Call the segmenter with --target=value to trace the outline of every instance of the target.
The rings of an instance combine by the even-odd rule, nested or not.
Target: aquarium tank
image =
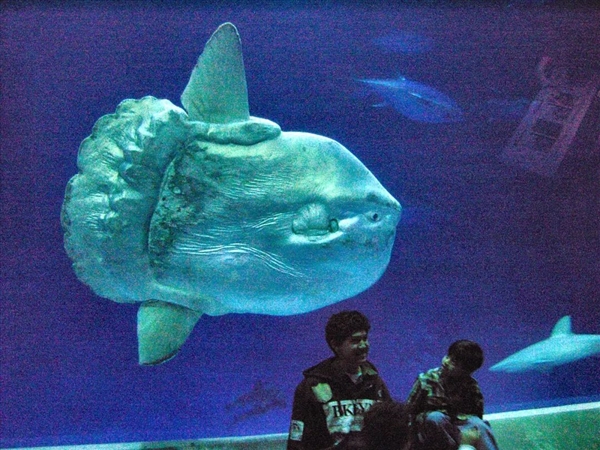
[[[312,1],[165,2],[157,1],[8,1],[0,3],[0,299],[0,448],[208,439],[287,434],[294,392],[304,370],[331,356],[323,331],[330,315],[345,310],[361,310],[371,321],[369,356],[395,399],[405,400],[418,374],[439,365],[451,341],[463,338],[479,342],[485,353],[484,366],[476,372],[488,414],[600,401],[600,9],[594,2],[537,0],[483,2],[439,1],[352,2]]]

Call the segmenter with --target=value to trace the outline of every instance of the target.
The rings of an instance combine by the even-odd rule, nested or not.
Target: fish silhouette
[[[287,403],[284,395],[281,390],[275,387],[266,385],[263,381],[258,380],[249,392],[242,394],[233,401],[225,406],[226,410],[232,414],[231,421],[235,424],[243,421],[255,416],[261,415],[266,413],[273,409],[282,408],[286,407]]]
[[[445,94],[431,87],[405,78],[401,77],[395,79],[359,79],[358,81],[365,84],[368,88],[379,95],[384,101],[380,106],[389,105],[406,117],[417,122],[432,123],[446,123],[463,121],[464,116],[463,111],[455,101]]]

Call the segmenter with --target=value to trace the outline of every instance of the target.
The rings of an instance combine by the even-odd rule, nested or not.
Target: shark
[[[576,334],[572,332],[571,316],[563,316],[555,325],[549,338],[527,347],[513,354],[492,366],[489,371],[515,373],[535,370],[546,371],[555,367],[600,354],[600,335]]]
[[[376,106],[388,105],[392,107],[404,116],[413,121],[427,123],[446,123],[459,122],[464,119],[464,113],[458,104],[447,95],[430,86],[400,76],[396,79],[357,79],[357,81],[366,85],[368,89],[380,96],[384,101]]]

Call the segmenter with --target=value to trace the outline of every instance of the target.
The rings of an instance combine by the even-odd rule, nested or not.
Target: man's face
[[[340,345],[334,347],[338,358],[349,365],[360,364],[366,361],[367,359],[369,348],[368,333],[365,331],[359,331],[354,333],[343,341]]]
[[[446,375],[455,378],[459,378],[464,377],[470,375],[470,372],[464,369],[460,364],[453,360],[450,356],[446,355],[442,361],[442,372]]]

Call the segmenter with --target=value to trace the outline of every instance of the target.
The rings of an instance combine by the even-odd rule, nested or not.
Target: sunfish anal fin
[[[249,120],[249,110],[246,79],[240,38],[236,27],[230,23],[223,23],[213,34],[207,43],[194,68],[189,81],[181,96],[181,101],[191,120],[219,124],[244,121]]]
[[[154,300],[142,303],[138,311],[137,322],[139,365],[155,365],[166,361],[175,356],[190,334],[202,313],[179,305]]]

